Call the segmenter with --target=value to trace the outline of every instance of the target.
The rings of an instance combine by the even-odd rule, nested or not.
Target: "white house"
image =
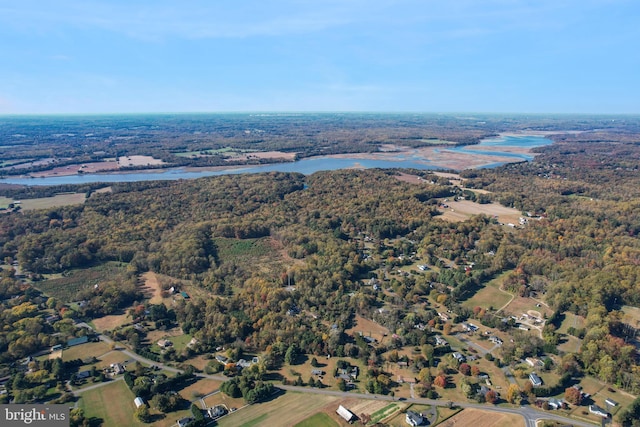
[[[421,414],[411,411],[407,411],[405,420],[410,426],[415,427],[421,425],[424,421],[424,419]]]
[[[529,375],[529,379],[533,386],[534,387],[538,387],[542,385],[543,383],[542,379],[534,372],[533,372]]]
[[[589,412],[595,415],[596,415],[600,416],[604,418],[608,418],[610,415],[608,412],[596,405],[590,405],[589,408]]]

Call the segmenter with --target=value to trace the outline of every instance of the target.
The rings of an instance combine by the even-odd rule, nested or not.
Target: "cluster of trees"
[[[131,390],[133,394],[146,400],[149,400],[159,395],[164,395],[156,399],[156,403],[166,408],[179,409],[183,401],[179,397],[170,397],[175,394],[175,390],[185,387],[196,380],[193,370],[189,369],[182,373],[178,373],[172,377],[168,377],[163,374],[157,374],[150,368],[146,368],[137,362],[134,372],[126,371],[124,374],[124,381]]]
[[[220,390],[227,395],[234,398],[242,397],[247,403],[252,404],[270,397],[275,391],[272,383],[262,381],[262,375],[254,369],[249,368],[242,371],[241,375],[235,377],[225,382],[221,385]]]

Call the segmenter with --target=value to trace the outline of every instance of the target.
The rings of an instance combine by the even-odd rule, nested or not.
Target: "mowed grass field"
[[[162,414],[152,409],[151,414],[154,418],[150,424],[145,424],[139,421],[135,417],[135,405],[133,401],[135,397],[123,380],[119,380],[111,382],[107,385],[82,393],[79,402],[79,407],[84,410],[85,415],[88,419],[94,417],[102,420],[102,427],[139,427],[152,425],[155,427],[168,427],[176,425],[178,419],[192,415],[191,411],[186,409],[166,414]]]
[[[511,223],[518,224],[519,219],[522,215],[521,211],[503,206],[497,203],[480,204],[467,200],[446,202],[450,208],[440,208],[438,209],[442,214],[441,218],[453,222],[465,221],[474,215],[484,214],[490,217],[497,217],[498,221],[505,224]]]
[[[294,426],[296,427],[339,427],[339,425],[326,414],[321,412],[314,415],[299,423]]]
[[[506,414],[475,409],[466,409],[438,425],[444,427],[464,427],[468,426],[479,427],[525,427],[524,418],[518,415],[512,414]]]
[[[1,196],[0,197],[0,208],[2,208],[7,209],[9,204],[13,203],[13,199],[8,198]]]
[[[67,349],[64,349],[62,355],[63,361],[67,361],[79,359],[85,359],[90,358],[94,356],[97,358],[110,352],[111,350],[110,345],[106,343],[101,341],[102,342],[91,342],[71,347]]]
[[[21,201],[22,210],[28,210],[45,209],[54,207],[83,204],[85,201],[86,197],[85,193],[74,193],[70,194],[62,194],[51,197],[32,199],[25,199]]]
[[[129,389],[124,381],[120,380],[104,386],[82,393],[79,403],[79,407],[84,410],[85,416],[88,418],[95,417],[103,420],[103,427],[118,426],[145,426],[134,417],[135,406],[133,401],[135,397]]]
[[[472,309],[477,306],[481,307],[484,309],[492,308],[497,310],[509,303],[513,297],[513,295],[500,289],[505,278],[505,274],[503,274],[490,281],[472,297],[462,303],[463,306]]]
[[[311,396],[307,394],[290,392],[273,399],[273,400],[244,407],[224,417],[218,421],[218,425],[222,427],[236,427],[241,426],[245,427],[256,426],[294,426],[321,411],[326,407],[331,405],[337,408],[339,398],[333,396],[315,395]]]

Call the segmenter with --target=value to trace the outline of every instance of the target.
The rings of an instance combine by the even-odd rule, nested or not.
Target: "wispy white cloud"
[[[24,0],[0,8],[0,22],[12,27],[44,32],[60,30],[69,27],[80,29],[100,29],[142,39],[161,39],[167,37],[200,38],[237,38],[309,33],[337,26],[348,24],[365,4],[362,0],[345,2],[329,1],[318,7],[309,7],[309,3],[294,1],[279,2],[277,6],[270,2],[255,2],[241,3],[225,1],[208,2],[204,1],[179,2],[163,0],[150,2],[66,0],[53,3],[44,3],[33,0]]]

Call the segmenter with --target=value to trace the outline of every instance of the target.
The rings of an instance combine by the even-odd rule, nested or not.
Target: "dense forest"
[[[504,287],[516,295],[539,295],[554,311],[539,340],[514,332],[514,345],[504,345],[503,360],[542,353],[557,353],[558,326],[567,312],[586,318],[583,331],[572,330],[583,339],[578,354],[561,354],[564,371],[588,374],[633,393],[640,393],[635,338],[639,325],[622,322],[623,305],[640,306],[640,175],[640,144],[636,133],[605,131],[556,137],[558,143],[542,148],[533,162],[462,172],[468,191],[426,171],[402,171],[422,178],[417,184],[398,179],[398,170],[343,170],[312,174],[278,173],[224,176],[188,181],[113,184],[112,193],[93,194],[84,205],[0,215],[1,257],[30,272],[35,288],[43,277],[115,263],[126,265],[126,270],[112,280],[79,290],[66,301],[49,302],[54,309],[81,300],[77,315],[88,319],[114,312],[142,299],[134,284],[136,276],[149,270],[190,284],[201,292],[189,300],[180,300],[170,310],[172,319],[199,342],[190,352],[203,353],[224,345],[266,353],[267,364],[281,364],[292,345],[302,353],[360,358],[375,363],[381,351],[345,334],[357,314],[375,320],[397,334],[397,347],[427,345],[429,334],[415,325],[437,323],[437,311],[424,302],[434,295],[461,321],[471,317],[493,327],[506,328],[493,313],[468,310],[461,304],[498,275],[505,274]],[[492,202],[519,209],[524,217],[537,218],[518,228],[505,226],[492,217],[479,215],[462,222],[445,221],[437,208],[445,198],[475,197],[474,189],[482,190],[482,203]],[[417,257],[434,268],[419,274],[389,277],[388,273],[411,257]],[[38,309],[3,301],[2,325],[11,325]],[[21,357],[28,352],[15,347],[15,331],[4,327],[0,341],[0,352]],[[53,344],[43,333],[30,340],[29,350]],[[9,296],[18,285],[6,274],[0,292]],[[384,280],[389,292],[377,293],[367,284],[372,280]],[[26,325],[20,327],[47,331],[48,325]]]

